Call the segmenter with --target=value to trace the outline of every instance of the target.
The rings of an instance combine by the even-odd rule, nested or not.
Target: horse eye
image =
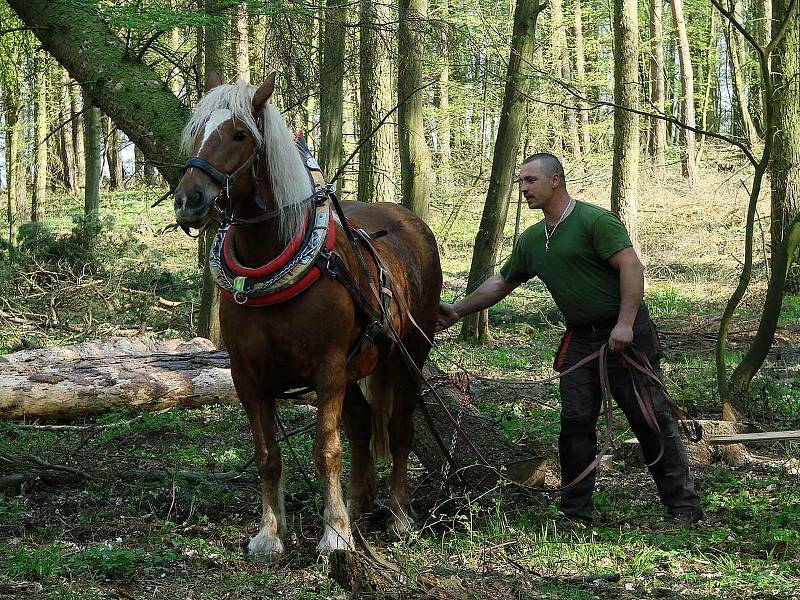
[[[242,131],[236,131],[233,137],[234,141],[244,141],[246,138],[246,133]]]

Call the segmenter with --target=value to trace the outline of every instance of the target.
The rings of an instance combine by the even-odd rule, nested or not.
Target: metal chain
[[[454,457],[454,453],[456,448],[459,433],[463,416],[466,410],[467,405],[471,403],[470,395],[455,381],[453,377],[448,376],[447,379],[461,394],[459,410],[452,436],[449,452],[450,457]],[[445,486],[450,472],[450,462],[445,460],[442,466],[442,475],[439,492],[441,493]]]

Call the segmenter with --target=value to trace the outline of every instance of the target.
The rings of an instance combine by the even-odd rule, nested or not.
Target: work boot
[[[674,530],[686,528],[690,528],[696,524],[704,518],[703,510],[698,508],[697,510],[686,512],[680,512],[668,513],[662,520],[655,523],[652,527],[657,530]]]

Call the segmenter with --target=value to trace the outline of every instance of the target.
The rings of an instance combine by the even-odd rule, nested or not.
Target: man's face
[[[520,172],[520,189],[528,204],[531,209],[540,208],[545,207],[552,197],[559,184],[559,176],[555,174],[548,176],[542,168],[541,161],[535,160],[522,166]]]

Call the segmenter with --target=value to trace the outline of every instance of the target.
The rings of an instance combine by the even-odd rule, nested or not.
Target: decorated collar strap
[[[224,295],[238,303],[257,306],[276,303],[293,297],[303,291],[319,278],[321,271],[315,264],[324,247],[329,250],[334,247],[335,229],[332,225],[332,213],[329,200],[318,206],[312,202],[308,209],[305,226],[299,231],[280,255],[262,267],[256,268],[245,267],[237,260],[229,234],[230,225],[226,225],[219,230],[212,246],[209,259],[212,275]]]

